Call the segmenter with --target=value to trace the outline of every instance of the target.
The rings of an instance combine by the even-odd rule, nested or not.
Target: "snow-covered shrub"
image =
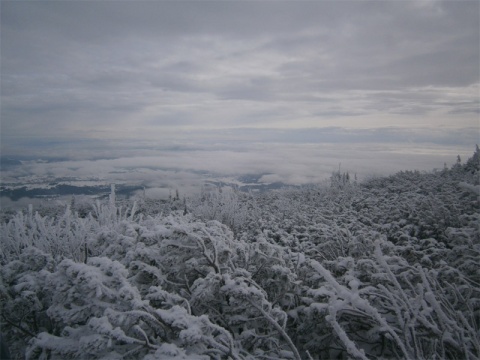
[[[309,264],[320,277],[314,277],[318,283],[318,289],[313,286],[306,292],[312,297],[304,305],[290,314],[299,322],[297,338],[310,353],[329,358],[343,356],[347,353],[354,358],[405,358],[424,359],[439,358],[443,359],[474,358],[480,349],[474,313],[478,311],[478,298],[480,290],[473,287],[469,280],[458,273],[454,275],[455,286],[449,281],[443,281],[445,271],[456,271],[446,265],[441,265],[436,269],[427,270],[419,264],[412,266],[401,256],[396,255],[396,246],[377,240],[375,245],[374,258],[361,260],[350,258],[343,261],[342,270],[338,271],[339,263],[333,262],[329,264],[330,269],[313,260]],[[390,254],[383,254],[382,247]]]
[[[52,255],[55,259],[61,259],[67,257],[79,260],[83,257],[83,247],[91,229],[91,224],[89,219],[82,219],[72,214],[68,206],[63,215],[57,218],[41,217],[37,211],[34,215],[31,206],[29,210],[25,215],[22,211],[18,213],[6,223],[1,224],[0,230],[1,238],[1,255],[0,262],[6,263],[18,257],[21,253],[22,249],[32,246]]]
[[[216,220],[228,226],[232,231],[237,232],[244,228],[248,223],[255,222],[258,210],[257,205],[252,196],[248,194],[240,193],[237,189],[233,189],[229,187],[224,188],[204,189],[199,195],[191,199],[188,206],[197,217],[206,221],[211,220]]]
[[[167,279],[175,283],[182,282],[186,289],[199,277],[204,277],[210,272],[220,273],[222,268],[229,267],[230,254],[234,248],[232,232],[228,230],[226,226],[221,224],[217,221],[211,221],[207,223],[198,222],[198,221],[187,223],[182,221],[177,217],[169,216],[163,222],[164,226],[168,228],[171,232],[170,236],[162,240],[159,244],[162,261],[162,267]]]
[[[34,247],[29,247],[21,250],[18,260],[12,261],[0,268],[0,311],[2,332],[7,335],[7,340],[10,344],[10,350],[15,357],[22,357],[21,354],[29,339],[35,336],[38,332],[52,329],[52,323],[46,311],[50,303],[51,293],[47,290],[46,285],[50,272],[54,270],[54,262],[51,256]]]
[[[57,270],[48,278],[46,289],[53,293],[51,304],[47,311],[55,326],[53,331],[40,333],[32,341],[27,351],[27,358],[36,358],[44,356],[61,359],[66,357],[80,359],[84,358],[95,359],[113,358],[136,359],[148,355],[152,358],[165,358],[168,354],[162,344],[169,343],[179,346],[188,354],[206,358],[218,358],[234,352],[233,343],[228,332],[210,322],[206,316],[192,316],[187,302],[177,306],[178,298],[157,287],[150,288],[148,296],[144,300],[137,288],[131,285],[127,278],[128,270],[118,262],[104,257],[89,258],[88,264],[76,263],[70,260],[65,260],[60,263]]]

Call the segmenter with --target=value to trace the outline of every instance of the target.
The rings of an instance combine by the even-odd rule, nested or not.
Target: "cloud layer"
[[[329,178],[331,174],[339,168],[343,171],[358,175],[359,180],[376,175],[387,175],[402,170],[422,170],[429,171],[443,168],[445,161],[448,167],[454,163],[458,154],[465,160],[472,155],[473,150],[465,147],[439,145],[389,144],[355,143],[320,144],[304,143],[275,143],[238,143],[231,146],[219,145],[212,147],[200,145],[196,148],[152,149],[148,152],[140,151],[138,155],[125,157],[75,160],[40,161],[36,160],[23,161],[21,166],[11,167],[2,171],[3,185],[33,184],[36,186],[43,183],[66,181],[80,182],[91,181],[105,183],[118,183],[151,187],[163,187],[169,189],[199,187],[207,181],[219,181],[234,182],[238,176],[246,174],[260,174],[263,183],[281,182],[294,185],[317,183]]]
[[[260,160],[267,152],[257,144],[278,144],[274,151],[285,151],[301,158],[288,161],[302,163],[306,157],[295,146],[330,144],[362,144],[373,152],[362,155],[372,157],[378,144],[446,145],[448,156],[452,145],[470,150],[478,140],[479,114],[479,1],[301,1],[240,1],[228,2],[218,1],[26,2],[3,1],[1,7],[1,155],[43,156],[87,160],[106,158],[141,158],[157,156],[159,150],[168,150],[171,158],[188,155],[195,160],[195,149],[202,151],[202,158],[214,162],[218,153],[232,161],[218,161],[223,166],[243,166],[242,148],[261,150]],[[313,177],[304,167],[289,169],[304,177]],[[284,170],[270,169],[267,163],[257,167],[276,174]],[[281,164],[277,157],[270,163]],[[185,169],[197,168],[186,163]]]

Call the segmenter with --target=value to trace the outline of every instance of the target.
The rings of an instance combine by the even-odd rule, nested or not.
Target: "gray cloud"
[[[369,1],[253,2],[191,1],[59,2],[55,1],[23,2],[3,1],[1,5],[1,150],[3,154],[26,154],[40,144],[50,151],[71,156],[93,153],[84,147],[104,141],[108,146],[97,149],[103,157],[110,145],[125,156],[138,156],[141,151],[151,151],[150,147],[133,150],[128,144],[135,140],[152,141],[172,146],[200,142],[208,136],[210,144],[221,142],[229,128],[266,128],[272,131],[244,131],[242,141],[258,142],[275,140],[280,142],[323,141],[401,142],[466,143],[452,138],[456,134],[474,142],[479,110],[479,3],[475,1]],[[330,127],[361,130],[365,132],[326,131]],[[290,129],[281,136],[275,129]],[[403,129],[387,132],[387,126]]]

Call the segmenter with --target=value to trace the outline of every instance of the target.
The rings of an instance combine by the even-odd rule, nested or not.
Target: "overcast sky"
[[[479,1],[112,1],[7,1],[1,0],[1,150],[3,155],[43,155],[91,160],[101,157],[153,155],[155,149],[186,149],[235,150],[235,146],[253,148],[250,144],[333,144],[378,144],[430,144],[455,152],[473,150],[479,138]]]

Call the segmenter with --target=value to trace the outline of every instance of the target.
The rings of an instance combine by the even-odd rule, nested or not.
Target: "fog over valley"
[[[165,199],[178,189],[184,197],[199,192],[206,183],[218,186],[235,186],[246,191],[251,190],[255,191],[281,187],[323,183],[329,179],[334,171],[341,170],[349,173],[360,181],[377,176],[389,175],[402,170],[413,170],[430,171],[452,165],[459,155],[465,159],[472,153],[466,145],[446,146],[433,145],[415,146],[401,144],[329,143],[324,144],[289,142],[246,143],[241,141],[217,144],[195,144],[191,146],[151,147],[136,148],[133,144],[127,144],[119,149],[120,154],[128,150],[139,155],[127,157],[114,157],[115,151],[106,147],[91,150],[89,156],[101,156],[95,160],[50,158],[47,151],[44,158],[2,157],[2,184],[0,190],[3,207],[10,207],[20,198],[54,198],[59,196],[108,194],[110,184],[117,184],[117,189],[124,189],[125,196],[144,195],[149,197]],[[108,151],[110,156],[101,159]],[[24,199],[23,205],[29,200]]]

